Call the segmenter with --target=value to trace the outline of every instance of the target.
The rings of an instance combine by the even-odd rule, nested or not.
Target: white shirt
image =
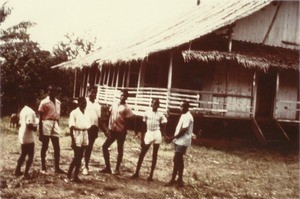
[[[88,114],[90,118],[90,122],[92,126],[93,125],[98,126],[98,120],[101,116],[101,107],[99,103],[95,101],[94,103],[89,100],[89,98],[86,99],[87,102],[86,111]]]
[[[19,119],[20,126],[18,135],[19,141],[22,144],[34,143],[34,131],[27,129],[26,126],[28,124],[32,124],[35,126],[37,126],[36,122],[36,118],[37,118],[35,113],[30,107],[26,106],[24,106],[20,113],[20,121]]]
[[[175,135],[179,134],[180,130],[184,128],[188,128],[187,132],[181,137],[174,140],[174,143],[178,145],[186,146],[190,146],[191,144],[192,135],[193,131],[193,125],[194,121],[193,117],[189,111],[186,113],[181,115],[181,116],[176,128],[174,136]]]
[[[147,131],[153,131],[160,130],[160,124],[165,123],[167,123],[167,120],[164,114],[160,112],[156,111],[155,113],[151,108],[151,110],[147,110],[144,115],[143,119],[144,123],[145,121],[147,126]]]
[[[73,135],[75,140],[76,146],[80,147],[83,146],[87,146],[88,144],[88,136],[87,129],[91,127],[90,119],[89,114],[85,110],[83,114],[79,107],[78,107],[70,113],[69,123],[69,127],[71,127],[73,126],[78,129],[82,129],[80,130],[75,130],[73,131]]]

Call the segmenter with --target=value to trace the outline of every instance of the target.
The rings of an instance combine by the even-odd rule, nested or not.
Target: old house
[[[81,75],[76,81],[82,82],[80,88],[73,87],[76,95],[85,95],[88,84],[97,84],[99,88],[99,103],[109,105],[116,100],[120,89],[128,89],[133,96],[127,100],[137,116],[149,108],[151,99],[155,97],[160,99],[161,103],[160,110],[168,114],[171,121],[178,118],[179,105],[182,100],[188,100],[191,105],[191,109],[196,119],[196,129],[202,129],[202,136],[214,135],[221,136],[228,134],[239,137],[247,136],[251,131],[262,144],[277,142],[286,142],[293,141],[298,143],[299,135],[299,108],[300,104],[299,95],[299,1],[245,0],[202,0],[198,6],[179,16],[147,30],[137,38],[127,44],[111,49],[104,49],[81,58],[60,64],[54,67],[73,68],[78,68]],[[168,130],[172,131],[175,125],[170,125]]]

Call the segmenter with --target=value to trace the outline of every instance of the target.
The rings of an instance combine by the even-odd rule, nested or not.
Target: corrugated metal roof
[[[98,51],[81,58],[59,64],[53,67],[75,68],[76,67],[89,66],[95,61],[100,64],[107,63],[128,62],[126,61],[145,59],[149,54],[174,48],[187,43],[210,33],[220,28],[231,24],[240,19],[250,15],[264,7],[272,2],[272,0],[202,0],[200,5],[179,16],[178,16],[156,26],[146,29],[143,34],[126,45],[122,45],[109,49],[102,49]]]

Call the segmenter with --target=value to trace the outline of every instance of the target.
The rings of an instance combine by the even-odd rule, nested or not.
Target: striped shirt
[[[143,119],[144,123],[145,121],[147,126],[147,131],[153,131],[160,130],[160,124],[165,123],[167,123],[167,120],[163,113],[157,111],[155,112],[151,109],[152,110],[147,110],[144,115]]]

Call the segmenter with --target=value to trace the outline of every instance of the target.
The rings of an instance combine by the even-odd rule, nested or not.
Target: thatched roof
[[[234,42],[233,45],[233,51],[229,52],[213,50],[209,51],[193,50],[184,51],[182,52],[184,60],[188,62],[189,61],[214,62],[222,62],[227,61],[237,63],[247,68],[256,68],[261,69],[266,71],[271,67],[299,70],[299,51],[276,47],[267,46],[242,42]]]
[[[165,22],[146,29],[141,35],[126,44],[119,45],[110,49],[102,49],[84,57],[80,58],[54,66],[55,67],[72,68],[90,65],[95,61],[101,64],[109,63],[114,64],[120,62],[125,62],[135,60],[142,60],[150,54],[170,49],[181,46],[221,28],[231,24],[240,19],[248,16],[261,9],[272,2],[272,0],[201,0],[200,5],[195,7],[179,16],[173,18]]]

